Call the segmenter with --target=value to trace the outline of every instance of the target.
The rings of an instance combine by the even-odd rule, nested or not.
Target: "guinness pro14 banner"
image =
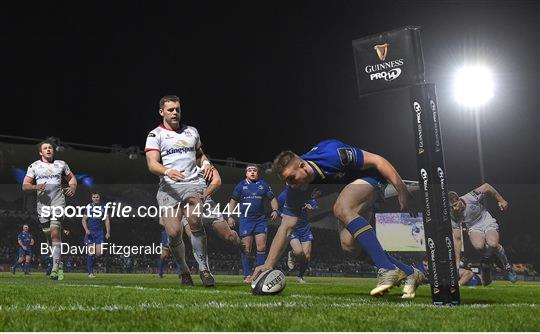
[[[422,83],[424,83],[424,67],[420,36],[420,27],[408,26],[402,28],[358,39],[352,42],[356,69],[358,87],[360,95],[371,93],[382,90],[389,89]]]

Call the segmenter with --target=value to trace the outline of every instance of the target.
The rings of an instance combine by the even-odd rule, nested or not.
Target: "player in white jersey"
[[[54,159],[54,147],[51,142],[45,141],[38,145],[39,154],[41,158],[30,165],[23,181],[22,191],[37,191],[37,213],[44,233],[50,241],[48,246],[52,246],[52,254],[53,264],[50,278],[54,280],[63,280],[63,271],[62,264],[60,260],[61,250],[61,222],[52,213],[60,213],[60,209],[64,209],[66,205],[65,195],[70,197],[74,195],[77,187],[77,180],[65,161]],[[62,189],[62,180],[64,177],[68,183],[68,187]]]
[[[186,215],[192,232],[191,240],[193,248],[199,263],[200,276],[204,286],[209,287],[214,287],[214,279],[208,267],[206,247],[206,235],[198,211],[202,206],[203,193],[206,185],[203,180],[211,180],[213,167],[201,148],[202,144],[198,132],[195,128],[181,123],[180,99],[176,96],[171,95],[161,98],[159,105],[159,113],[164,122],[150,132],[147,138],[145,151],[149,170],[160,177],[159,189],[157,195],[158,204],[162,208],[173,208],[162,211],[162,221],[169,238],[169,247],[178,262],[185,262],[185,246],[182,239],[183,229],[181,222],[182,216]],[[199,178],[197,166],[198,160],[201,164],[204,179]],[[183,282],[190,272],[181,272]]]
[[[490,266],[489,262],[492,255],[495,254],[502,264],[507,273],[507,279],[514,283],[517,281],[517,277],[510,264],[504,250],[503,246],[499,244],[499,240],[498,225],[496,221],[486,209],[486,194],[491,196],[497,200],[500,210],[504,212],[508,210],[508,203],[491,184],[486,183],[461,197],[455,192],[449,192],[449,200],[451,208],[451,215],[456,254],[456,259],[459,264],[461,248],[461,223],[466,225],[471,243],[475,249],[481,252],[482,256],[482,267],[483,281],[485,285],[491,283]]]

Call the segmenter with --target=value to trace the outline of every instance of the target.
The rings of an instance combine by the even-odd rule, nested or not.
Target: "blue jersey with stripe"
[[[380,188],[387,183],[384,177],[374,168],[362,169],[364,164],[364,156],[362,150],[334,139],[329,139],[321,142],[316,145],[308,152],[302,155],[301,158],[306,161],[315,173],[315,179],[306,190],[293,189],[289,187],[286,188],[286,198],[283,213],[291,216],[300,217],[302,213],[302,208],[308,200],[314,197],[338,191],[343,184],[347,184],[357,179],[363,179],[375,187]]]
[[[106,211],[105,213],[105,209],[104,205],[91,203],[87,206],[87,210],[86,214],[87,218],[88,216],[87,225],[90,230],[102,230],[103,228],[103,224],[104,220],[102,219],[105,217]]]
[[[30,246],[32,238],[32,237],[31,233],[27,232],[20,232],[18,235],[18,240],[20,240],[24,246]]]
[[[272,199],[275,197],[270,186],[265,181],[260,179],[254,182],[244,179],[235,188],[231,197],[240,204],[239,206],[241,215],[240,218],[244,218],[257,219],[265,216],[264,207],[264,198]],[[235,208],[230,208],[231,212]]]

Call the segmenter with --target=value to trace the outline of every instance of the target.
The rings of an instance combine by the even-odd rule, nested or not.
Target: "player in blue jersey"
[[[258,171],[258,167],[254,165],[248,165],[246,168],[246,179],[242,180],[234,189],[229,204],[230,211],[234,211],[238,203],[239,206],[239,234],[247,250],[251,250],[254,237],[257,251],[256,256],[256,266],[262,265],[266,261],[266,255],[267,227],[268,219],[264,210],[264,206],[265,200],[270,200],[272,211],[270,217],[274,222],[278,215],[278,203],[269,185],[263,180],[259,178]],[[245,284],[249,282],[251,270],[248,256],[249,252],[242,252],[241,259]],[[231,214],[228,219],[229,226],[234,226],[235,222]]]
[[[287,238],[298,223],[304,204],[316,193],[323,195],[331,192],[340,191],[333,209],[335,215],[344,227],[340,231],[341,246],[345,251],[352,252],[360,246],[367,252],[378,269],[378,282],[376,287],[371,291],[371,295],[381,295],[405,279],[402,298],[414,298],[417,287],[423,279],[421,272],[410,266],[402,263],[384,252],[369,221],[374,203],[384,196],[384,189],[389,181],[396,189],[401,210],[409,212],[413,216],[417,215],[412,206],[412,197],[397,171],[387,160],[380,156],[343,143],[337,140],[326,140],[319,143],[304,155],[299,156],[290,151],[281,152],[275,159],[273,165],[275,171],[287,184],[282,222],[273,241],[265,264],[256,268],[252,277],[253,280],[262,272],[274,267],[287,245]]]
[[[82,225],[85,231],[84,244],[87,248],[88,255],[87,256],[87,269],[89,278],[94,278],[94,265],[95,257],[100,257],[102,254],[102,245],[106,239],[110,239],[110,221],[104,205],[101,204],[101,198],[99,193],[93,191],[92,196],[92,202],[87,205],[86,214],[83,215],[82,221]],[[103,233],[103,225],[105,225],[106,233]]]
[[[303,277],[307,269],[311,257],[312,241],[314,240],[309,223],[308,224],[307,214],[308,210],[314,210],[318,209],[318,203],[314,198],[304,204],[301,215],[298,218],[298,224],[290,235],[289,238],[289,242],[292,250],[288,252],[288,259],[287,264],[290,270],[292,270],[296,267],[298,267],[298,271],[297,282],[301,284],[306,283]],[[285,203],[286,193],[284,190],[278,197],[278,203],[281,212]]]
[[[23,225],[22,233],[21,231],[17,237],[19,246],[18,253],[18,258],[16,262],[12,268],[12,272],[14,275],[18,266],[23,266],[23,270],[25,275],[29,274],[30,265],[32,254],[32,250],[31,248],[34,244],[34,240],[31,233],[30,234],[28,225]]]

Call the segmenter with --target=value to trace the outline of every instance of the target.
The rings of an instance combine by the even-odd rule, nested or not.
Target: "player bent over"
[[[371,291],[371,295],[381,295],[405,279],[402,298],[414,298],[417,287],[423,279],[421,272],[410,266],[402,263],[384,252],[368,220],[371,215],[373,204],[382,196],[388,180],[397,190],[401,210],[406,210],[412,215],[416,215],[411,206],[412,197],[396,170],[387,160],[380,156],[343,143],[337,140],[326,140],[319,143],[304,155],[299,156],[290,151],[281,152],[274,160],[274,169],[287,184],[285,202],[283,209],[283,218],[274,239],[266,262],[255,269],[254,278],[262,272],[274,267],[287,246],[287,238],[296,226],[304,205],[316,191],[322,195],[337,190],[331,185],[346,184],[341,190],[334,206],[334,214],[345,227],[339,231],[342,248],[348,252],[354,252],[359,245],[366,251],[378,268],[378,285]]]
[[[313,236],[310,226],[307,219],[307,210],[314,210],[318,209],[318,204],[315,199],[311,199],[306,203],[302,209],[302,215],[298,219],[298,224],[290,235],[289,238],[289,242],[292,249],[287,255],[287,264],[290,270],[292,270],[296,267],[298,267],[298,271],[297,282],[301,284],[305,284],[304,275],[306,270],[307,270],[311,255]],[[278,202],[281,214],[285,201],[286,193],[284,190],[278,197]]]
[[[464,223],[467,227],[470,240],[474,248],[481,253],[481,269],[483,283],[488,286],[491,282],[491,266],[490,259],[493,254],[500,260],[506,273],[506,278],[514,284],[517,280],[517,276],[513,270],[503,247],[499,242],[498,225],[496,221],[486,209],[486,195],[490,195],[497,200],[500,210],[504,212],[508,210],[508,203],[500,194],[496,189],[486,182],[485,184],[460,197],[456,192],[449,192],[449,200],[451,208],[451,213],[452,223],[456,253],[456,259],[459,261],[461,249],[461,224]]]
[[[210,179],[213,167],[202,151],[202,145],[198,131],[193,127],[181,123],[180,101],[178,97],[170,95],[162,98],[159,103],[159,113],[162,117],[162,123],[148,134],[145,149],[148,167],[150,172],[160,177],[159,189],[156,197],[160,207],[165,209],[161,217],[166,231],[169,237],[169,247],[177,262],[182,265],[181,274],[183,283],[188,284],[190,277],[189,268],[183,266],[185,262],[185,246],[182,239],[183,229],[181,222],[182,217],[186,214],[192,233],[191,241],[199,263],[200,276],[204,286],[209,287],[214,287],[214,278],[210,272],[207,261],[206,235],[200,217],[196,210],[202,206],[202,199],[205,183],[198,178],[197,161],[200,161],[205,179]]]
[[[25,224],[23,227],[22,232],[19,233],[17,237],[19,246],[18,253],[18,258],[16,262],[12,268],[12,273],[15,275],[18,266],[23,266],[23,270],[25,275],[29,275],[30,264],[32,255],[32,250],[31,248],[34,244],[34,240],[31,233],[29,231],[29,226]]]
[[[104,205],[101,204],[101,195],[97,192],[93,192],[91,196],[92,203],[88,204],[86,212],[82,218],[82,225],[85,232],[85,236],[83,242],[86,247],[88,253],[87,258],[87,269],[89,278],[94,278],[94,265],[95,257],[99,257],[102,256],[102,245],[105,239],[110,239],[110,221]],[[105,225],[106,233],[103,233],[103,224]]]
[[[23,182],[22,191],[37,191],[37,210],[42,229],[47,238],[49,244],[52,248],[52,270],[49,278],[56,280],[63,280],[64,276],[61,260],[61,236],[62,230],[61,223],[58,216],[54,215],[54,208],[58,209],[62,209],[66,207],[65,195],[69,197],[74,196],[77,186],[77,181],[75,176],[71,171],[66,162],[54,159],[54,144],[48,141],[44,141],[38,144],[38,148],[40,159],[36,161],[29,166]],[[62,180],[64,177],[68,182],[68,187],[62,189]],[[47,212],[48,207],[51,211]]]

